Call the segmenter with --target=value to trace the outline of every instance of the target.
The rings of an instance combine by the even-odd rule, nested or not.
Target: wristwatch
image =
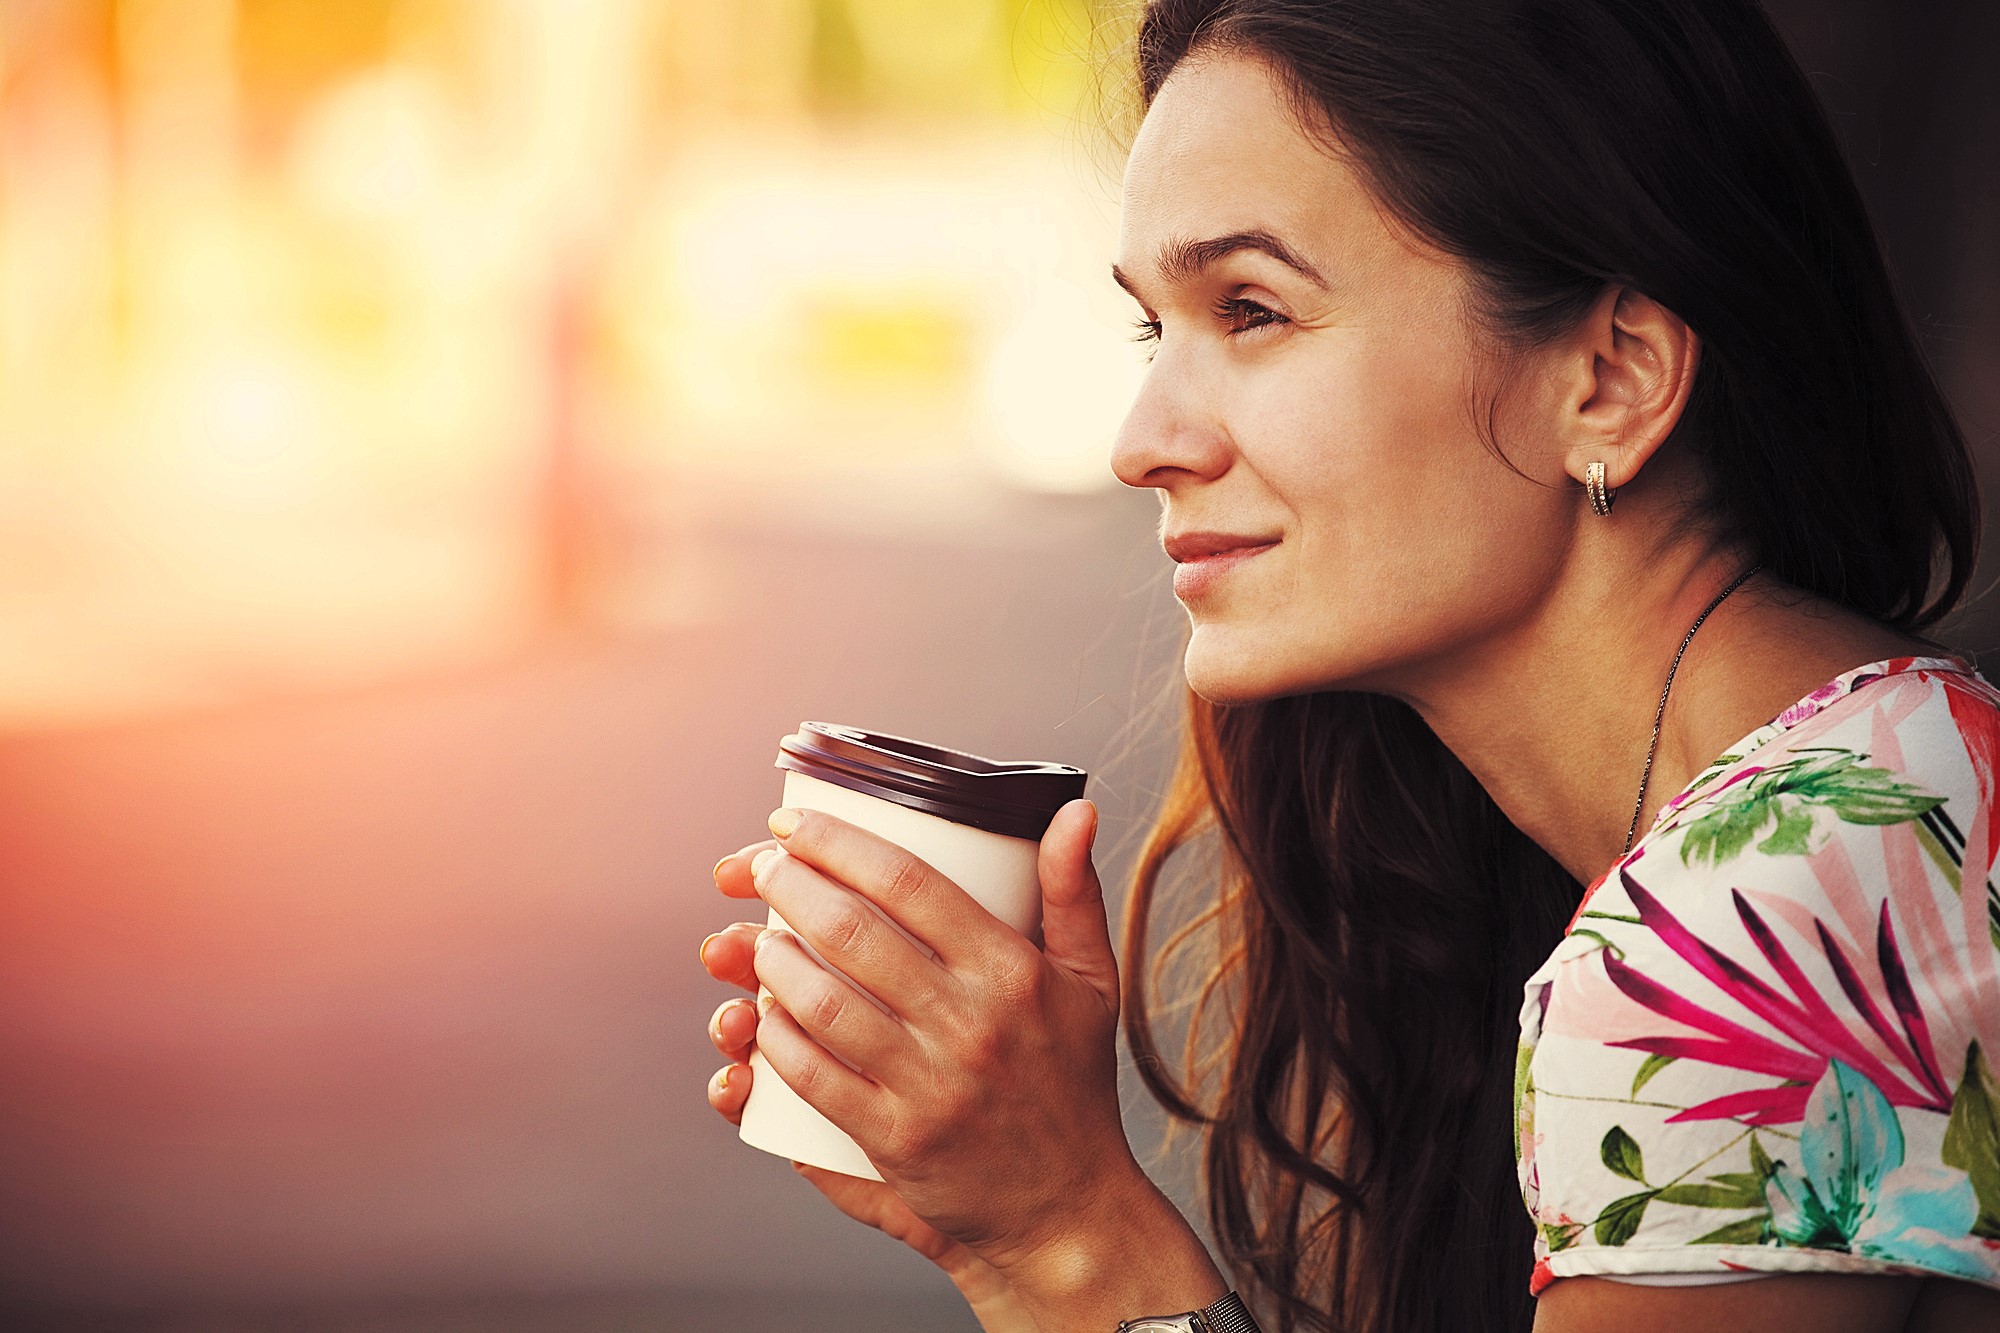
[[[1261,1333],[1235,1290],[1231,1290],[1221,1298],[1202,1309],[1172,1316],[1148,1316],[1121,1322],[1118,1326],[1118,1333]]]

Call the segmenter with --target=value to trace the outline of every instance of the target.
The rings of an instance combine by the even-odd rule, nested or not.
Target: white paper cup
[[[922,743],[848,727],[809,722],[782,742],[777,766],[784,768],[783,806],[822,811],[866,829],[913,853],[960,887],[994,915],[1040,946],[1041,896],[1037,867],[1039,838],[1060,805],[1083,794],[1086,775],[1079,769],[1045,763],[1000,763]],[[757,1049],[748,1060],[755,1073],[741,1115],[739,1137],[747,1144],[793,1160],[868,1179],[882,1178],[858,1144],[788,1086]],[[869,904],[927,957],[935,952]],[[845,976],[793,931],[810,956],[837,975]],[[775,910],[768,910],[769,927],[792,930]],[[886,1013],[889,1008],[852,981],[848,982]]]

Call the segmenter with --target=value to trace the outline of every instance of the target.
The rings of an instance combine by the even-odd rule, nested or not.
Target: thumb
[[[1039,844],[1038,872],[1042,890],[1043,954],[1089,982],[1099,992],[1114,1015],[1119,1006],[1119,979],[1101,883],[1091,858],[1099,815],[1093,802],[1079,797],[1061,807]]]

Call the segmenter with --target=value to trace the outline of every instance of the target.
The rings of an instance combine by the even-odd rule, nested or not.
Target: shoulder
[[[1995,752],[2000,749],[2000,692],[1972,673],[1903,670],[1859,683],[1773,728],[1749,753],[1719,760],[1589,898],[1565,940],[1529,984],[1520,1075],[1523,1183],[1540,1228],[1539,1286],[1565,1275],[1693,1271],[1916,1272],[2000,1282],[2000,894],[1993,889]]]
[[[1649,838],[1779,789],[1816,794],[1870,786],[1865,773],[1859,783],[1842,776],[1848,768],[1864,766],[1935,785],[1967,799],[1990,787],[1992,751],[2000,723],[2000,690],[1971,670],[1931,668],[1951,659],[1898,658],[1846,672],[1800,700],[1716,758],[1663,811]],[[1742,843],[1725,838],[1718,848],[1700,847],[1700,851],[1736,851]]]

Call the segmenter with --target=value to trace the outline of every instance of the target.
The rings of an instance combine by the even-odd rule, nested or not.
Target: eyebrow
[[[1211,266],[1230,254],[1245,250],[1261,252],[1282,263],[1322,288],[1330,286],[1320,272],[1272,233],[1258,228],[1202,240],[1180,239],[1170,240],[1160,252],[1159,269],[1167,285],[1176,287],[1189,285]],[[1110,273],[1115,283],[1136,299],[1141,299],[1131,279],[1113,262]]]

